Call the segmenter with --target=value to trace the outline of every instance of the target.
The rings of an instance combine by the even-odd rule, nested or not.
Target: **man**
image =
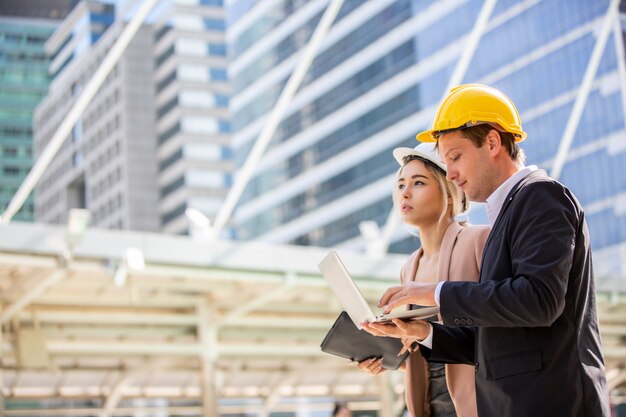
[[[574,196],[567,188],[536,168],[523,166],[523,154],[516,143],[525,139],[518,113],[510,99],[494,88],[469,83],[453,89],[440,105],[431,130],[418,134],[418,141],[437,142],[439,152],[448,169],[447,179],[458,184],[470,200],[487,203],[487,212],[492,228],[484,250],[479,282],[442,282],[432,285],[412,283],[388,289],[379,301],[386,311],[408,304],[439,305],[444,325],[395,321],[395,325],[370,324],[366,327],[373,333],[395,336],[413,336],[421,345],[421,353],[432,362],[475,364],[478,413],[480,417],[513,416],[526,417],[583,416],[610,416],[607,386],[599,336],[588,230],[582,208]]]

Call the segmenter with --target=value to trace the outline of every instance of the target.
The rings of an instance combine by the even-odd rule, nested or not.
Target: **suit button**
[[[463,326],[466,326],[467,324],[467,320],[463,318],[463,319],[460,320],[460,324]]]
[[[480,365],[479,366],[479,362],[476,362],[475,367],[475,372],[477,373],[479,369]]]
[[[456,325],[460,325],[461,321],[459,318],[454,318],[454,320],[453,320]]]
[[[473,325],[473,321],[470,317],[470,319],[467,319],[467,324],[468,326],[472,326]]]

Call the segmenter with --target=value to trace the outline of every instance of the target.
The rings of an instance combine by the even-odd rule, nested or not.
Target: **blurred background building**
[[[154,98],[152,78],[152,29],[144,26],[139,32],[94,99],[74,127],[70,135],[44,174],[36,189],[36,220],[49,223],[66,224],[69,208],[89,208],[93,225],[110,228],[129,228],[139,230],[158,230],[155,150],[154,137]],[[50,72],[52,78],[48,94],[37,109],[34,126],[36,155],[41,154],[118,35],[123,25],[122,21],[115,24],[115,5],[89,1],[79,3],[46,44],[47,53],[52,57]]]
[[[190,221],[185,215],[186,208],[194,208],[210,218],[214,218],[231,184],[232,164],[230,145],[231,120],[228,107],[230,92],[227,76],[227,65],[225,32],[226,26],[225,12],[222,0],[165,0],[160,2],[155,13],[154,59],[155,71],[155,92],[159,206],[159,230],[167,233],[190,234]]]
[[[1,0],[0,5],[0,185],[0,205],[6,207],[32,165],[33,133],[33,111],[41,99],[46,93],[49,80],[48,67],[50,60],[44,49],[45,42],[62,20],[69,12],[74,2],[69,0],[47,1],[15,1]],[[31,195],[22,210],[17,214],[16,219],[32,222],[34,215],[33,197]]]
[[[355,254],[350,263],[371,302],[390,281],[402,259],[387,252],[409,253],[420,242],[400,226],[385,235],[391,212],[391,190],[397,165],[390,152],[397,146],[416,146],[415,134],[429,126],[436,107],[452,81],[489,83],[507,93],[518,106],[529,139],[522,143],[529,164],[538,165],[573,189],[585,208],[592,237],[604,344],[616,416],[626,402],[625,304],[626,282],[626,180],[621,172],[626,163],[626,60],[625,55],[626,1],[601,0],[345,0],[304,79],[229,218],[219,243],[187,238],[197,232],[189,208],[208,221],[214,221],[310,38],[332,0],[159,0],[74,127],[15,219],[36,221],[36,225],[6,225],[10,238],[0,239],[0,302],[1,334],[7,342],[0,372],[0,404],[6,394],[12,415],[28,415],[23,409],[83,409],[85,415],[113,415],[118,406],[130,415],[210,414],[218,405],[230,415],[268,415],[279,408],[290,415],[322,417],[334,399],[347,399],[366,415],[396,416],[403,386],[398,378],[372,379],[319,352],[319,344],[339,308],[317,274],[316,264],[324,250],[299,246],[333,247],[347,253],[367,251],[375,240],[378,258]],[[143,1],[139,0],[0,0],[0,204],[6,205]],[[89,210],[90,222],[85,244],[66,243],[64,226],[75,208]],[[41,361],[36,367],[16,342],[36,334]],[[130,246],[146,252],[145,271],[130,268],[127,254]],[[486,223],[485,209],[477,203],[468,216],[472,223]],[[138,234],[128,230],[174,235]]]
[[[427,128],[474,28],[481,36],[462,81],[491,84],[505,92],[516,103],[529,139],[522,144],[529,164],[536,164],[550,172],[606,14],[609,1],[535,1],[497,1],[484,27],[475,28],[480,11],[490,3],[481,0],[459,1],[383,0],[372,2],[347,0],[253,177],[234,216],[237,239],[359,249],[366,244],[359,231],[360,222],[374,219],[382,228],[391,209],[392,178],[397,166],[390,153],[397,146],[415,146],[415,133]],[[625,83],[623,30],[618,17],[610,21],[611,30],[560,177],[577,195],[586,209],[595,250],[605,273],[626,273],[623,254],[626,249],[626,185],[620,173],[626,162],[624,121]],[[307,42],[325,7],[327,1],[232,1],[229,10],[230,75],[232,79],[233,147],[236,160],[241,166],[296,61],[296,52]],[[415,238],[400,232],[392,237],[391,251],[409,251],[416,246]],[[473,223],[486,223],[484,209],[476,205],[469,217]]]
[[[180,2],[160,2],[151,19],[143,25],[49,167],[36,191],[36,220],[50,223],[66,223],[69,208],[85,208],[91,211],[91,224],[98,227],[188,234],[191,226],[184,212],[190,206],[209,216],[214,216],[229,184],[231,171],[229,141],[228,87],[226,73],[225,14],[220,1]],[[36,148],[41,152],[126,24],[126,15],[131,15],[139,2],[121,2],[117,5],[93,1],[80,2],[46,44],[48,54],[53,57],[50,69],[52,80],[49,93],[38,108],[35,122]]]

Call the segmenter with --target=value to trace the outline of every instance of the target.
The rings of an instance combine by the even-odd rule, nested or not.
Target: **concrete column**
[[[380,398],[380,402],[381,406],[379,412],[379,417],[397,417],[393,415],[395,399],[391,377],[391,372],[387,371],[377,376],[378,380]]]
[[[202,417],[218,417],[218,403],[217,388],[218,390],[216,363],[218,355],[218,345],[216,319],[208,299],[202,299],[197,306],[197,313],[198,321],[197,325],[199,342],[202,347],[200,357],[201,366],[200,375],[202,393],[201,393],[203,408]]]

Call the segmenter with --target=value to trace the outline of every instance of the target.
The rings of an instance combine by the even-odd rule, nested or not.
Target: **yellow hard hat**
[[[440,134],[444,132],[486,123],[494,123],[500,126],[502,130],[512,133],[515,137],[517,142],[521,142],[526,138],[526,134],[522,129],[520,116],[512,101],[503,93],[495,88],[479,84],[465,84],[453,88],[440,105],[434,119],[432,129],[419,133],[415,138],[422,142],[436,142]]]

